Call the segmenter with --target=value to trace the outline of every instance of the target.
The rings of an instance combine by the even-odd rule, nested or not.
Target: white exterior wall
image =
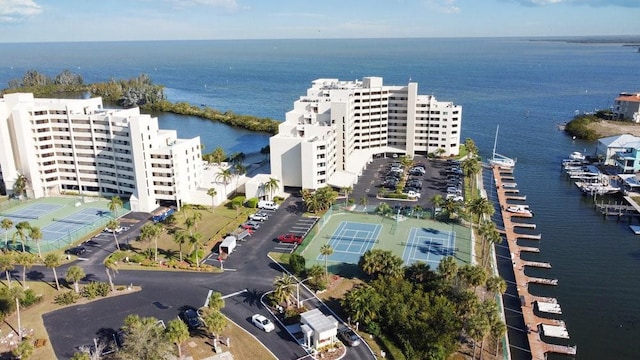
[[[179,205],[183,203],[202,203],[200,186],[203,164],[201,157],[200,138],[178,139],[176,131],[159,129],[157,119],[139,113],[139,109],[117,110],[103,110],[101,98],[78,100],[56,99],[34,99],[32,94],[8,94],[0,102],[0,168],[8,190],[13,186],[13,182],[19,173],[25,175],[29,181],[27,196],[38,198],[66,192],[105,196],[119,195],[124,197],[131,196],[132,210],[149,212],[155,209],[161,200],[175,201]]]
[[[373,155],[391,152],[405,154],[411,157],[418,153],[427,154],[442,148],[445,156],[456,156],[459,150],[462,108],[449,102],[439,102],[432,96],[418,95],[418,83],[410,83],[406,86],[385,86],[381,77],[366,77],[361,81],[341,81],[337,79],[315,79],[305,95],[294,103],[293,109],[286,114],[286,119],[279,127],[279,133],[270,139],[271,161],[271,172],[282,181],[284,186],[318,189],[328,184],[339,187],[353,185],[365,165]],[[320,154],[315,144],[324,143],[327,162],[317,161]],[[338,180],[345,177],[350,179],[348,185]],[[324,164],[326,170],[321,169]]]

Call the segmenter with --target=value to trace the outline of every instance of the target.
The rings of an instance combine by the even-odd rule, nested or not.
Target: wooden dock
[[[507,195],[506,198],[508,200],[513,200],[526,201],[526,195],[520,196],[511,195]]]
[[[534,314],[535,302],[543,298],[529,294],[528,283],[537,283],[549,285],[558,285],[558,279],[545,279],[526,276],[523,268],[532,262],[523,261],[520,257],[520,252],[539,252],[539,248],[518,246],[517,241],[519,235],[514,230],[515,226],[511,219],[515,214],[506,211],[507,199],[517,189],[505,188],[502,184],[502,174],[513,175],[512,170],[493,166],[493,174],[495,179],[498,198],[502,211],[502,217],[504,225],[504,231],[508,246],[511,253],[517,291],[520,298],[522,315],[527,328],[527,337],[532,359],[541,360],[546,359],[546,353],[554,353],[570,355],[576,355],[577,350],[575,346],[566,346],[546,343],[542,340],[541,335],[542,324],[557,326],[564,329],[564,325],[562,321],[540,317]]]
[[[534,229],[536,229],[536,224],[530,223],[520,223],[512,222],[512,226],[515,228],[516,227]]]
[[[543,262],[527,261],[523,260],[524,267],[525,266],[543,268],[551,268],[551,264],[547,262]]]
[[[541,234],[526,234],[514,233],[515,237],[519,239],[536,240],[541,240]]]

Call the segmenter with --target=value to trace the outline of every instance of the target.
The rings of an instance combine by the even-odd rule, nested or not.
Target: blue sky
[[[640,35],[640,0],[317,0],[313,1],[301,0],[0,0],[0,42],[100,41],[123,40],[235,39],[317,38],[455,37]]]

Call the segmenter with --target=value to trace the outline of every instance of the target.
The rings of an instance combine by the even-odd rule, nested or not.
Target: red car
[[[302,236],[297,235],[289,233],[281,235],[280,235],[277,240],[281,243],[290,243],[301,244],[303,240]]]

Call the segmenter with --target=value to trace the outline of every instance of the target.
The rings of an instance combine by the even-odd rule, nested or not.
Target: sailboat
[[[498,136],[499,125],[497,125],[492,157],[489,161],[489,165],[510,168],[514,168],[516,161],[513,159],[500,154],[496,153],[497,140]]]

